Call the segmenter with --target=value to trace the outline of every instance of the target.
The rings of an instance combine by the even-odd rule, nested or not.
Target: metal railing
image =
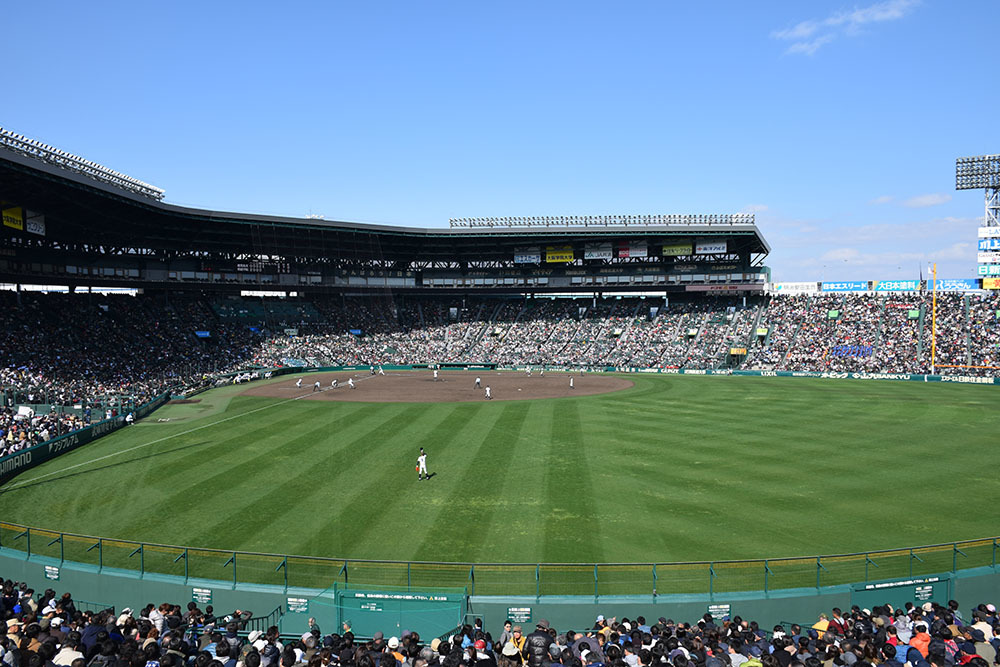
[[[547,596],[552,595],[612,595],[721,594],[746,591],[767,591],[794,588],[813,588],[981,568],[997,568],[1000,537],[859,553],[764,559],[647,563],[471,563],[362,560],[247,552],[159,544],[82,535],[0,522],[0,547],[25,553],[25,557],[46,556],[61,562],[71,561],[95,566],[100,570],[133,570],[141,577],[148,573],[178,576],[186,582],[193,579],[229,581],[234,588],[240,583],[323,589],[330,587],[407,590],[447,587],[465,588],[470,594]]]

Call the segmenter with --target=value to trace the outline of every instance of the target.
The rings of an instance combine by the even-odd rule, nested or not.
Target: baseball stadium
[[[683,214],[454,219],[442,229],[218,212],[171,205],[154,186],[32,139],[0,130],[0,276],[2,305],[0,563],[20,581],[68,586],[95,609],[136,608],[153,598],[257,611],[240,632],[274,628],[294,634],[307,616],[330,628],[350,622],[358,637],[412,630],[447,639],[476,617],[492,623],[556,618],[562,627],[589,625],[597,610],[671,617],[751,615],[769,625],[815,618],[820,609],[1000,595],[993,513],[971,509],[961,488],[996,499],[1000,306],[996,278],[773,283],[766,261],[771,248],[750,214]],[[958,186],[988,193],[982,240],[997,240],[998,156],[958,160]]]

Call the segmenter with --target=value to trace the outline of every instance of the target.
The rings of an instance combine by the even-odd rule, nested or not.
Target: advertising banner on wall
[[[868,290],[868,281],[847,281],[845,282],[823,282],[820,289],[825,292],[864,292]]]
[[[936,289],[939,291],[972,291],[980,289],[979,283],[979,279],[937,279]],[[928,280],[928,290],[935,290],[935,280]]]
[[[546,247],[545,258],[545,263],[565,263],[574,261],[574,252],[572,246],[564,246],[554,247],[550,246]]]
[[[786,293],[797,294],[814,293],[818,291],[817,282],[780,282],[771,284],[771,292],[776,293]]]
[[[1000,238],[1000,227],[980,227],[978,230],[978,238]]]
[[[584,259],[613,259],[613,253],[611,243],[590,243],[585,244],[584,255]]]
[[[978,251],[1000,251],[1000,238],[983,238],[978,240]]]
[[[44,236],[46,232],[45,221],[44,215],[28,210],[26,212],[25,230],[30,233]]]
[[[534,263],[541,263],[541,253],[539,248],[534,247],[532,248],[521,248],[515,249],[513,260],[515,264]]]
[[[647,257],[648,253],[648,248],[645,241],[625,241],[617,243],[617,256],[620,258],[626,258]]]
[[[700,240],[696,242],[695,249],[695,254],[723,254],[728,252],[727,247],[727,241],[723,240],[716,240]]]
[[[977,252],[977,262],[981,264],[1000,264],[1000,252]]]
[[[662,247],[662,256],[688,256],[693,254],[693,243],[689,242],[665,244]]]
[[[1000,278],[984,278],[982,282],[983,282],[983,289],[996,290],[1000,290]]]
[[[10,208],[2,209],[2,219],[3,225],[20,231],[24,231],[23,213],[21,207],[12,207]]]
[[[980,264],[982,265],[978,265],[977,271],[977,275],[982,276],[996,276],[1000,275],[1000,265],[996,264],[986,265]]]
[[[874,290],[877,292],[904,292],[917,291],[919,288],[919,280],[881,280],[879,281],[874,281]]]

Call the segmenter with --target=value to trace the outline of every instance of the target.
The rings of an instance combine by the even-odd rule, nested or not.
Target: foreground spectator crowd
[[[1000,639],[1000,620],[994,605],[982,604],[964,614],[954,600],[944,605],[929,602],[896,609],[889,605],[820,614],[814,625],[778,625],[769,630],[738,616],[718,620],[707,613],[694,624],[661,617],[656,620],[596,617],[593,624],[578,631],[556,628],[543,618],[527,629],[508,621],[491,632],[478,620],[449,636],[426,639],[409,630],[388,638],[378,631],[370,640],[355,636],[347,622],[338,632],[324,634],[312,618],[307,632],[290,638],[275,627],[246,631],[253,614],[240,610],[218,617],[210,605],[203,611],[190,601],[186,609],[167,603],[122,612],[81,610],[68,592],[58,596],[51,588],[38,596],[28,586],[7,580],[0,595],[0,659],[5,667],[266,667],[536,667],[558,665],[568,667],[898,667],[990,667],[996,663]]]
[[[935,371],[942,374],[994,376],[1000,363],[1000,294],[939,294],[934,318],[929,293],[778,295],[758,301],[719,297],[688,301],[639,298],[370,298],[333,297],[291,301],[229,298],[212,301],[198,297],[73,295],[0,293],[0,389],[4,400],[0,415],[0,456],[108,416],[124,413],[168,391],[209,385],[212,377],[256,367],[439,363],[546,364],[575,367],[710,368],[923,374],[932,371],[932,339]],[[30,417],[16,414],[19,405],[57,406],[57,412]],[[843,353],[862,348],[866,354]]]

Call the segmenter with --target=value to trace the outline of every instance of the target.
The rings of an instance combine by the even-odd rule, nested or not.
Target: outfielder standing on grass
[[[420,453],[417,459],[417,463],[418,481],[423,481],[424,476],[428,475],[427,471],[426,462],[426,454],[423,447],[420,448]]]

